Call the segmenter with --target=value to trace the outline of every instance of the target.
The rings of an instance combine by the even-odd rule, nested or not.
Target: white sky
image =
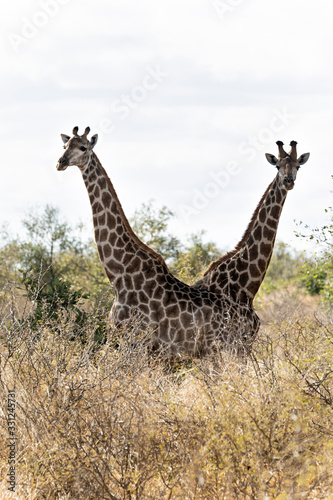
[[[29,207],[49,203],[60,207],[62,213],[72,222],[81,220],[91,224],[90,205],[79,170],[75,166],[60,174],[54,167],[63,151],[60,133],[70,134],[74,126],[79,125],[81,134],[87,125],[100,136],[95,151],[113,182],[126,214],[130,217],[141,204],[153,198],[157,206],[166,205],[178,214],[170,230],[183,240],[191,233],[206,229],[207,237],[223,248],[232,248],[241,237],[259,200],[276,171],[264,158],[264,152],[277,153],[276,140],[282,140],[287,146],[291,140],[297,140],[299,153],[311,152],[310,160],[299,172],[295,188],[290,192],[282,216],[277,237],[296,246],[305,244],[294,237],[295,219],[314,225],[324,224],[324,209],[331,204],[332,172],[330,157],[333,110],[332,27],[333,3],[328,0],[317,2],[306,0],[167,0],[94,0],[16,0],[2,4],[1,29],[1,173],[0,222],[8,221],[14,233],[19,230],[21,217]]]

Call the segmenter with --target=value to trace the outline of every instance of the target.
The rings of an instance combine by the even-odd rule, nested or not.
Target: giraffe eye
[[[86,151],[87,148],[83,146],[81,146],[80,149],[82,151]]]

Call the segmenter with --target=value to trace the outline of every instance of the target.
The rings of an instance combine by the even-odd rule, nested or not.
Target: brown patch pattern
[[[219,294],[229,294],[235,301],[246,304],[251,304],[265,276],[272,254],[281,211],[288,191],[279,183],[279,173],[275,179],[268,187],[255,210],[249,225],[242,238],[233,251],[229,252],[211,264],[205,273],[203,279],[194,285],[200,289],[205,288],[212,292]],[[240,273],[239,278],[235,280],[235,269]]]

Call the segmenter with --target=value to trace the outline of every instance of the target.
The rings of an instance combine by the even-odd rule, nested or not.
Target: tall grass
[[[82,340],[72,338],[77,325],[67,312],[54,324],[32,330],[28,321],[22,321],[23,313],[19,313],[15,295],[1,313],[0,379],[1,431],[0,444],[1,498],[34,499],[221,499],[333,499],[333,330],[330,316],[321,312],[307,315],[296,300],[292,305],[281,302],[274,321],[266,322],[255,343],[253,353],[247,362],[241,362],[222,351],[213,358],[180,361],[172,364],[148,353],[138,332],[109,332],[107,343],[99,347],[94,341],[94,324],[87,322]],[[7,490],[8,455],[7,392],[14,387],[18,405],[16,413],[17,439],[17,490],[14,495]]]

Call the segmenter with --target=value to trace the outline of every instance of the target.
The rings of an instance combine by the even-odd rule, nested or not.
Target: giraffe
[[[61,133],[65,151],[57,163],[57,171],[63,171],[69,166],[77,166],[81,172],[91,203],[95,238],[100,259],[115,294],[115,300],[110,313],[111,324],[115,327],[122,327],[135,319],[149,334],[151,350],[157,349],[171,356],[201,356],[213,351],[219,347],[232,351],[242,356],[250,351],[256,333],[259,327],[259,319],[251,304],[238,302],[226,294],[214,293],[204,287],[189,286],[179,280],[171,274],[162,256],[143,243],[134,233],[125,215],[112,183],[93,150],[97,142],[97,134],[88,139],[90,128],[86,128],[83,135],[78,135],[78,127],[74,127],[72,137]]]
[[[206,289],[216,294],[225,294],[238,303],[252,305],[253,300],[264,278],[271,259],[280,217],[287,194],[294,186],[299,167],[308,161],[310,154],[306,153],[297,158],[296,141],[290,141],[291,150],[288,154],[284,149],[282,141],[276,141],[279,151],[278,160],[273,154],[266,154],[266,158],[270,164],[274,165],[278,170],[276,177],[269,185],[261,199],[242,238],[234,249],[210,264],[203,277],[194,286],[200,289]]]

